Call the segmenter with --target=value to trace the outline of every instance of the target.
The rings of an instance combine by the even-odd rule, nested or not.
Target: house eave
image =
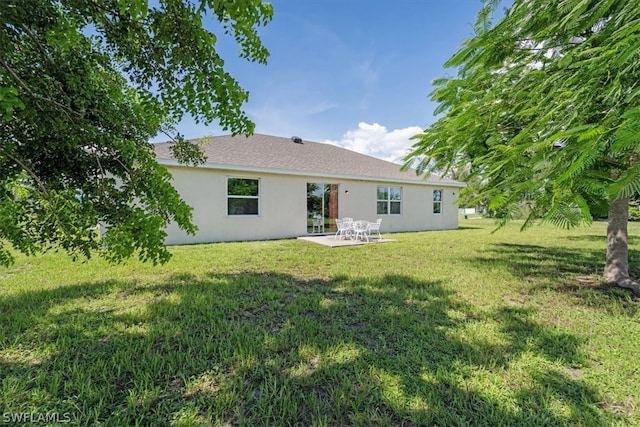
[[[466,187],[465,183],[430,180],[406,180],[394,178],[380,177],[373,177],[358,175],[350,175],[314,172],[306,171],[265,168],[224,164],[206,163],[195,167],[186,165],[170,159],[157,159],[159,165],[184,168],[193,168],[234,171],[243,172],[264,173],[297,176],[304,176],[335,179],[345,179],[362,181],[391,183],[421,185],[450,187],[461,188]]]

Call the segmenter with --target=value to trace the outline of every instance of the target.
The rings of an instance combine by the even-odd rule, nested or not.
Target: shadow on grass
[[[604,260],[607,240],[606,235],[580,235],[576,236],[568,236],[564,237],[569,241],[580,241],[597,242],[602,244],[601,261],[604,264]],[[631,249],[629,251],[629,266],[630,274],[635,277],[640,277],[640,269],[638,266],[640,263],[640,251]],[[629,236],[629,240],[630,244],[634,237],[634,236]]]
[[[601,278],[604,265],[605,250],[572,249],[563,247],[549,247],[533,245],[501,243],[489,246],[484,256],[471,259],[471,264],[483,268],[493,268],[497,266],[530,283],[532,288],[552,289],[558,292],[570,294],[580,299],[586,305],[610,312],[612,309],[632,317],[639,311],[637,303],[640,299],[629,291],[603,283]],[[640,251],[629,250],[630,273],[636,277],[639,273],[633,269],[636,260],[640,259]]]
[[[602,243],[604,246],[606,243],[606,235],[600,235],[591,234],[587,235],[576,235],[566,236],[563,238],[569,241],[582,241],[595,242]]]
[[[367,279],[341,278],[305,280],[279,273],[211,274],[203,278],[181,273],[159,284],[134,286],[89,283],[48,294],[37,291],[2,302],[19,308],[17,312],[0,314],[2,323],[29,316],[29,323],[2,335],[3,348],[11,347],[0,360],[4,413],[49,412],[70,413],[78,425],[212,425],[607,425],[615,418],[597,407],[602,398],[571,369],[585,362],[581,339],[537,323],[532,310],[502,309],[493,313],[477,313],[439,282],[419,281],[401,275]],[[121,301],[138,301],[129,308],[102,306],[94,301],[109,294]],[[66,311],[54,309],[68,298],[78,298],[78,304]],[[43,301],[32,317],[27,306],[34,301]],[[533,358],[535,363],[520,364],[521,358]],[[509,371],[513,363],[519,364],[519,372]]]
[[[52,289],[34,290],[7,297],[0,298],[0,316],[2,327],[0,334],[0,343],[3,347],[14,342],[35,327],[42,324],[43,315],[53,308],[61,304],[75,300],[96,299],[117,289],[133,287],[131,283],[125,281],[109,280],[100,282],[86,283],[70,286],[60,286]]]
[[[550,278],[562,276],[568,273],[575,274],[592,274],[602,271],[604,263],[604,255],[603,251],[583,250],[523,244],[500,243],[491,246],[485,251],[486,256],[472,259],[472,263],[480,265],[493,266],[499,265],[504,267],[515,275],[521,277],[532,276]]]

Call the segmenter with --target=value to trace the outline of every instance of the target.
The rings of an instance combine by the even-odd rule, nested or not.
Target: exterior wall
[[[339,207],[340,217],[351,217],[355,219],[366,219],[372,221],[378,218],[382,218],[381,232],[397,232],[448,229],[454,229],[458,227],[458,219],[456,201],[459,188],[451,187],[433,187],[420,184],[405,184],[364,181],[341,181]],[[377,215],[377,186],[393,186],[402,188],[402,206],[400,215]],[[433,189],[443,189],[442,214],[433,214]],[[345,194],[346,189],[349,193]]]
[[[257,240],[294,237],[304,234],[306,230],[306,180],[295,177],[249,173],[240,173],[236,171],[220,171],[201,168],[172,167],[168,169],[174,177],[173,184],[187,204],[193,207],[193,219],[198,228],[195,236],[190,236],[174,225],[170,225],[167,232],[166,244],[177,244],[245,240]],[[260,179],[259,216],[227,215],[227,177]]]
[[[202,168],[169,166],[174,179],[173,184],[187,203],[194,208],[193,219],[198,228],[195,236],[189,236],[173,224],[168,227],[165,244],[180,244],[246,240],[260,240],[295,237],[307,234],[307,216],[306,183],[311,182],[321,182],[327,184],[339,184],[338,216],[372,221],[382,217],[381,233],[391,232],[448,229],[457,228],[458,222],[456,199],[459,188],[453,187],[431,187],[420,184],[405,184],[352,180],[341,180],[313,177],[218,170]],[[259,216],[227,216],[227,177],[260,179]],[[376,215],[377,202],[376,193],[378,185],[402,187],[402,210],[400,215]],[[443,189],[442,214],[433,214],[433,189]]]

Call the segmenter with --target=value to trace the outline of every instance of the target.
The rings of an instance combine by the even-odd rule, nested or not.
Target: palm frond
[[[586,221],[590,221],[590,216],[586,217],[580,206],[576,202],[575,204],[575,199],[571,201],[564,200],[551,206],[548,212],[543,218],[543,222],[548,222],[556,226],[563,228],[572,228],[578,226]]]
[[[623,172],[618,179],[613,182],[609,188],[608,194],[614,199],[630,197],[640,195],[640,162],[635,164]]]
[[[620,156],[630,152],[640,152],[640,107],[636,107],[625,112],[622,117],[624,120],[615,132],[614,135],[615,140],[610,146],[609,151],[612,156]]]

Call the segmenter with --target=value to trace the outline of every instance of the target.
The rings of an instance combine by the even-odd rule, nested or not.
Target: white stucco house
[[[168,226],[166,245],[228,241],[288,238],[319,232],[329,233],[335,230],[335,219],[345,217],[370,220],[383,219],[381,229],[382,233],[425,230],[454,229],[458,227],[458,211],[455,205],[459,189],[466,184],[434,176],[425,178],[412,171],[400,171],[399,165],[328,144],[306,141],[300,139],[255,134],[251,136],[223,136],[208,138],[202,147],[207,157],[207,163],[196,167],[180,165],[171,155],[170,143],[153,144],[158,162],[169,170],[173,177],[173,184],[188,204],[193,207],[193,221],[199,227],[195,236],[190,236],[175,226]],[[322,218],[323,228],[312,227],[313,217]]]

